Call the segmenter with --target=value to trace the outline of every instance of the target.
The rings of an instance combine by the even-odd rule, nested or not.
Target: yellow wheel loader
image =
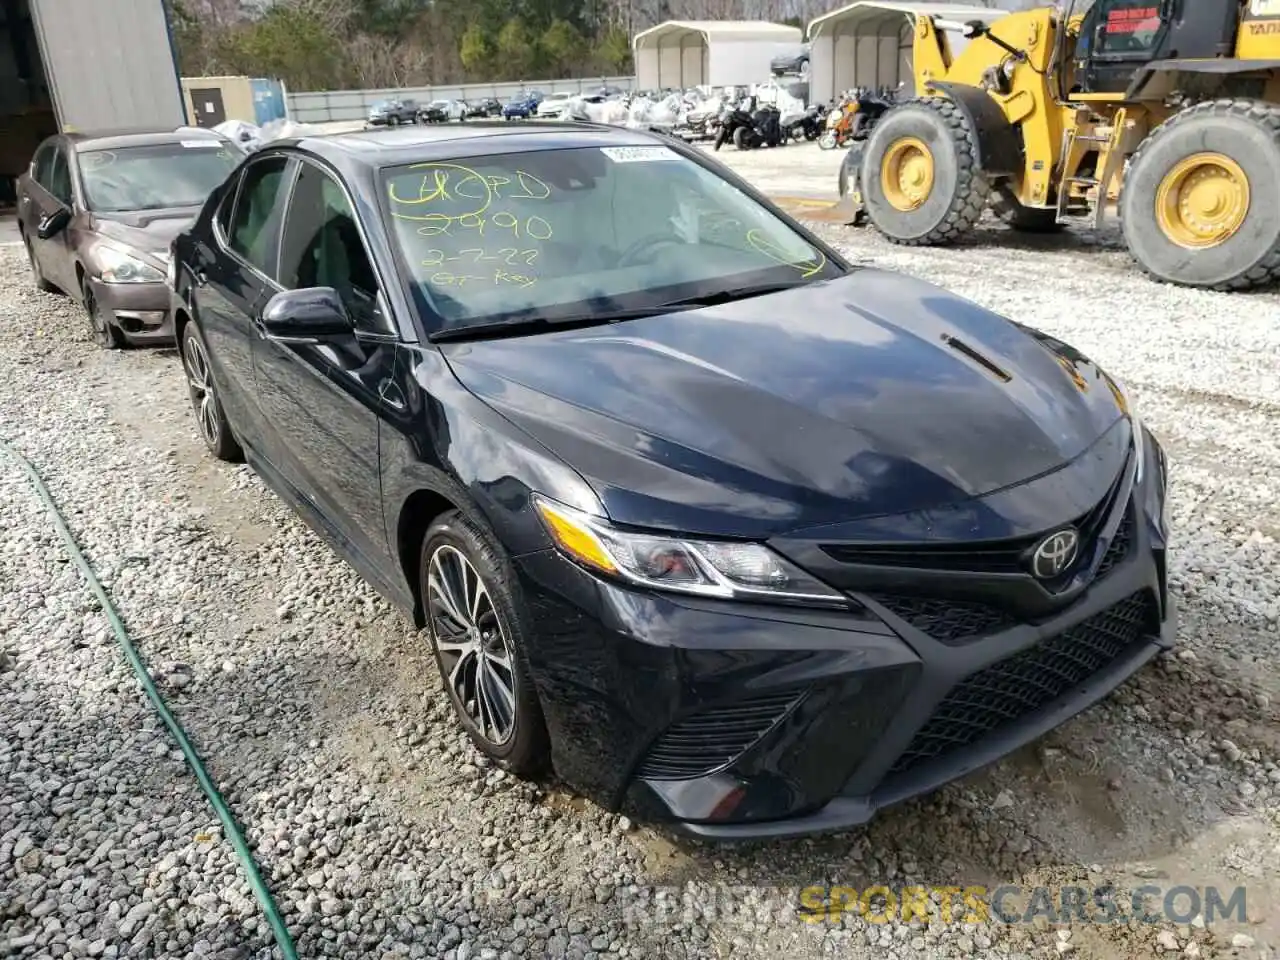
[[[1151,276],[1166,282],[1233,291],[1280,281],[1280,0],[1097,0],[1085,13],[1046,8],[1007,14],[988,24],[942,22],[922,12],[914,13],[913,67],[919,96],[894,107],[880,118],[862,152],[850,194],[872,225],[893,242],[914,246],[953,243],[972,231],[988,207],[1016,229],[1046,231],[1074,221],[1100,226],[1113,204],[1131,255]],[[968,40],[954,57],[948,35],[957,33]]]

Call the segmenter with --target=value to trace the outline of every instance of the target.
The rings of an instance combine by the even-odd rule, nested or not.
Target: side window
[[[363,329],[382,332],[388,327],[377,306],[378,283],[355,221],[355,215],[345,194],[334,179],[314,164],[303,162],[287,211],[281,252],[279,281],[285,288],[331,287],[337,292],[357,326]]]
[[[52,195],[63,204],[71,205],[72,199],[72,192],[70,171],[65,148],[59,148],[54,151],[52,167],[47,188]]]
[[[58,150],[56,142],[46,142],[37,152],[33,161],[33,179],[47,190],[50,188],[53,163]]]
[[[272,239],[268,227],[285,180],[284,176],[288,161],[285,156],[267,157],[248,166],[243,177],[227,235],[230,248],[266,276],[272,276],[271,264],[267,261]]]

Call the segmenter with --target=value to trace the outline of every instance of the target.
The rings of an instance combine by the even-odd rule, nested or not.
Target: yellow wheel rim
[[[886,199],[895,209],[906,212],[914,210],[923,204],[930,194],[934,178],[934,160],[931,152],[924,142],[914,137],[905,137],[892,143],[885,155],[881,173],[881,186]]]
[[[1170,241],[1185,248],[1204,248],[1219,245],[1235,234],[1244,222],[1250,205],[1249,181],[1242,168],[1233,160],[1219,153],[1203,152],[1186,157],[1171,169],[1158,188],[1155,211],[1159,226]]]

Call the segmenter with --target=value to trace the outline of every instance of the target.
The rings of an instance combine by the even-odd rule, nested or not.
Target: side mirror
[[[336,291],[328,286],[284,291],[276,294],[267,302],[261,316],[261,330],[266,338],[283,343],[307,344],[353,336],[354,326]]]
[[[61,206],[40,220],[37,227],[37,235],[42,240],[47,240],[55,236],[66,228],[72,218],[72,211],[67,206]]]

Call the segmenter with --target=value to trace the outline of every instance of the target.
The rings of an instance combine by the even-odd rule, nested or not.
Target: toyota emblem
[[[1036,547],[1031,558],[1031,569],[1034,576],[1042,580],[1051,580],[1061,575],[1075,562],[1079,547],[1079,535],[1072,527],[1049,534]]]

